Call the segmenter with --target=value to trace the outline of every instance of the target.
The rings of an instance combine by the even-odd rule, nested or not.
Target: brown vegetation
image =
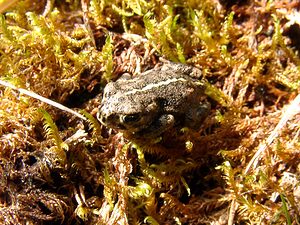
[[[300,104],[299,90],[300,70],[300,6],[299,1],[208,1],[185,1],[103,0],[61,1],[15,1],[1,0],[0,5],[0,76],[0,224],[84,224],[300,224],[300,148],[299,144]],[[187,63],[201,69],[209,83],[207,93],[212,102],[213,111],[198,133],[184,129],[177,135],[164,134],[163,141],[143,141],[127,139],[120,134],[101,126],[94,117],[101,100],[101,92],[108,81],[116,79],[127,71],[135,76],[159,63],[159,57],[176,62]],[[23,89],[52,100],[80,112],[86,119],[79,118],[38,99],[29,97]]]

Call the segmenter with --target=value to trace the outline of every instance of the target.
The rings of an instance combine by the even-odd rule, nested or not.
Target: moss
[[[0,91],[0,223],[11,224],[86,224],[208,224],[216,223],[257,224],[269,223],[280,224],[299,224],[299,106],[299,58],[297,36],[299,25],[298,1],[208,1],[143,1],[96,0],[86,1],[12,1],[2,0],[0,6],[0,79],[12,85],[1,82]],[[104,127],[95,119],[105,84],[127,72],[135,76],[159,63],[159,57],[178,62],[191,64],[202,70],[207,94],[212,104],[212,113],[197,132],[184,128],[180,131],[171,130],[156,140],[136,140]],[[77,105],[84,117],[60,109],[27,95],[24,89],[68,106]]]

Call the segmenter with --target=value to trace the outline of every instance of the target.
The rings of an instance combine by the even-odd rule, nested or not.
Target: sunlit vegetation
[[[300,78],[300,24],[299,1],[206,1],[103,0],[78,1],[30,0],[18,1],[0,0],[0,78],[2,82],[0,88],[0,224],[9,224],[206,224],[300,224],[300,155],[299,128],[300,99],[298,95]],[[96,118],[102,91],[107,82],[118,79],[124,72],[136,76],[160,63],[159,57],[172,61],[189,64],[201,69],[207,86],[206,93],[212,103],[212,112],[197,133],[184,128],[179,132],[168,131],[156,140],[137,140],[100,125]],[[25,90],[55,101],[80,113],[81,117],[46,103],[40,97],[34,98],[19,90]]]

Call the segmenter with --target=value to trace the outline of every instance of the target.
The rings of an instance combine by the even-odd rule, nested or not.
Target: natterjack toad
[[[182,64],[176,63],[167,63],[160,67],[149,70],[132,79],[127,79],[123,76],[115,82],[108,83],[104,89],[102,102],[99,110],[98,117],[102,124],[139,138],[157,137],[172,127],[186,127],[194,129],[198,129],[210,111],[210,105],[204,93],[205,89],[205,85],[201,80],[201,72],[196,68]]]

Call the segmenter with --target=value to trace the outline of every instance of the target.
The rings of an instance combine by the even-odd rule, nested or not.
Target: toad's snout
[[[106,114],[100,111],[97,115],[97,118],[101,123],[102,124],[111,128],[114,128],[124,130],[125,128],[125,127],[121,122],[120,116],[115,114]]]

